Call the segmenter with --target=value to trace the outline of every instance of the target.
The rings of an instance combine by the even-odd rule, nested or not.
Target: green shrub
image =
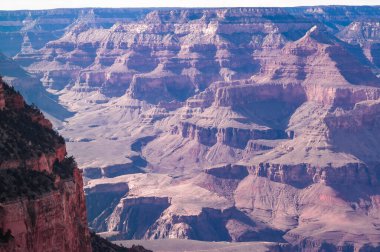
[[[21,169],[5,169],[0,171],[0,202],[3,202],[15,199],[19,197],[26,197],[30,199],[34,199],[41,194],[56,190],[54,183],[54,177],[45,172],[40,172],[31,170]]]
[[[53,166],[53,170],[54,174],[58,175],[63,179],[71,178],[73,176],[73,172],[74,170],[77,166],[76,162],[73,156],[69,156],[71,157],[65,157],[65,159],[61,162],[60,163],[57,159],[54,163]]]

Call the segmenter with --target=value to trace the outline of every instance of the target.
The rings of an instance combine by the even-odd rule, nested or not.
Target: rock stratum
[[[380,42],[380,7],[325,7],[290,8],[174,9],[92,9],[8,12],[0,13],[0,33],[20,38],[16,44],[0,43],[4,57],[0,58],[4,75],[16,84],[23,78],[33,79],[35,84],[28,89],[22,85],[17,86],[21,92],[37,89],[42,99],[30,98],[41,103],[41,108],[51,116],[54,125],[65,138],[70,152],[76,153],[79,166],[83,171],[90,228],[114,240],[175,238],[208,241],[262,241],[286,243],[306,251],[329,250],[336,251],[376,251],[380,244],[380,171],[379,120],[380,104],[379,54]],[[52,16],[58,25],[48,24]],[[45,38],[37,42],[33,36]]]

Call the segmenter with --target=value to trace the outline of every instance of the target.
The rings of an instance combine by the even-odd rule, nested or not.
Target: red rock
[[[1,204],[0,207],[1,216],[0,227],[3,230],[10,230],[13,239],[7,243],[0,246],[0,251],[76,251],[92,251],[87,223],[85,202],[82,179],[79,170],[75,168],[73,179],[68,181],[60,181],[58,187],[59,190],[40,196],[36,200],[19,199]]]
[[[26,169],[48,174],[55,177],[54,190],[33,197],[21,196],[3,201],[0,205],[0,236],[6,240],[0,242],[0,251],[4,252],[13,251],[81,251],[88,252],[92,251],[89,230],[87,224],[87,218],[81,171],[76,166],[68,178],[61,179],[60,174],[54,170],[54,163],[64,161],[66,154],[66,144],[57,144],[51,134],[51,148],[54,152],[41,153],[36,157],[25,159],[11,159],[15,156],[4,157],[5,153],[1,153],[3,161],[0,165],[0,169],[18,169],[22,171]],[[34,124],[41,124],[47,131],[51,131],[51,123],[36,110],[25,104],[23,97],[6,86],[6,93],[2,92],[4,108],[9,111],[0,111],[0,113],[7,113],[11,111],[21,114],[25,117],[29,116],[30,125],[20,124],[15,127],[29,127]],[[8,121],[2,121],[2,133],[7,134],[6,130]],[[5,84],[1,81],[0,86],[1,90],[5,89]],[[5,232],[11,232],[8,238]],[[20,131],[26,129],[15,128]],[[20,137],[17,133],[14,137]],[[32,187],[25,190],[33,190]],[[7,194],[7,191],[1,193]],[[37,187],[40,185],[32,185]]]

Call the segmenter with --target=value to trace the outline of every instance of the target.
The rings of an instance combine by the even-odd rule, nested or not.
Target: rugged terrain
[[[37,107],[26,104],[22,96],[0,78],[0,251],[8,252],[13,251],[102,251],[110,251],[143,252],[147,250],[140,246],[133,246],[129,249],[112,244],[94,233],[89,233],[83,187],[82,175],[73,157],[68,157],[64,140],[52,127],[51,122],[46,119]]]
[[[92,251],[87,223],[86,209],[81,172],[77,167],[74,160],[66,155],[66,150],[63,138],[58,135],[52,128],[52,124],[44,118],[39,110],[26,104],[21,96],[0,80],[0,115],[1,119],[0,130],[1,139],[0,154],[0,234],[1,238],[0,245],[0,251]]]
[[[38,102],[68,143],[68,149],[75,154],[84,174],[89,223],[93,229],[112,239],[143,239],[176,238],[209,241],[263,241],[288,243],[301,249],[316,250],[324,246],[340,250],[378,249],[380,241],[380,152],[379,143],[380,81],[379,77],[380,57],[380,7],[304,7],[298,8],[174,9],[117,10],[99,9],[1,12],[0,33],[18,39],[16,44],[0,43],[3,54],[0,64],[2,73],[22,91],[39,90],[40,99],[30,95],[30,101]],[[28,89],[16,81],[21,78],[33,79],[36,83]],[[50,17],[55,17],[55,24],[49,24]],[[35,37],[44,38],[36,42]]]

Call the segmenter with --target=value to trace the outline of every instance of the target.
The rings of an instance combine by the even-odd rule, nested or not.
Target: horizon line
[[[286,2],[279,2],[275,0],[266,0],[258,2],[254,0],[224,0],[222,4],[220,0],[210,0],[206,2],[203,0],[188,0],[181,2],[177,0],[168,0],[164,1],[160,0],[128,0],[128,3],[124,0],[109,0],[105,4],[103,0],[83,0],[79,1],[71,0],[12,0],[1,4],[0,9],[2,11],[23,11],[65,9],[127,9],[175,9],[220,8],[291,8],[314,7],[375,7],[380,6],[379,0],[363,0],[359,1],[351,0],[318,0],[312,1],[316,4],[307,4],[308,1],[302,0],[289,0]]]
[[[113,6],[109,7],[105,6],[98,6],[90,7],[92,6],[74,7],[57,7],[38,9],[20,8],[22,9],[3,9],[2,10],[0,6],[0,11],[37,11],[58,10],[81,9],[227,9],[250,8],[263,8],[261,9],[270,8],[280,8],[284,9],[289,8],[298,8],[321,7],[380,7],[380,4],[374,5],[347,5],[343,4],[341,5],[335,4],[337,5],[308,5],[286,6],[235,6],[231,7],[219,6],[194,7],[180,6],[170,6],[166,7],[162,6],[141,7],[137,6],[131,7],[123,7],[125,6],[117,7]]]

